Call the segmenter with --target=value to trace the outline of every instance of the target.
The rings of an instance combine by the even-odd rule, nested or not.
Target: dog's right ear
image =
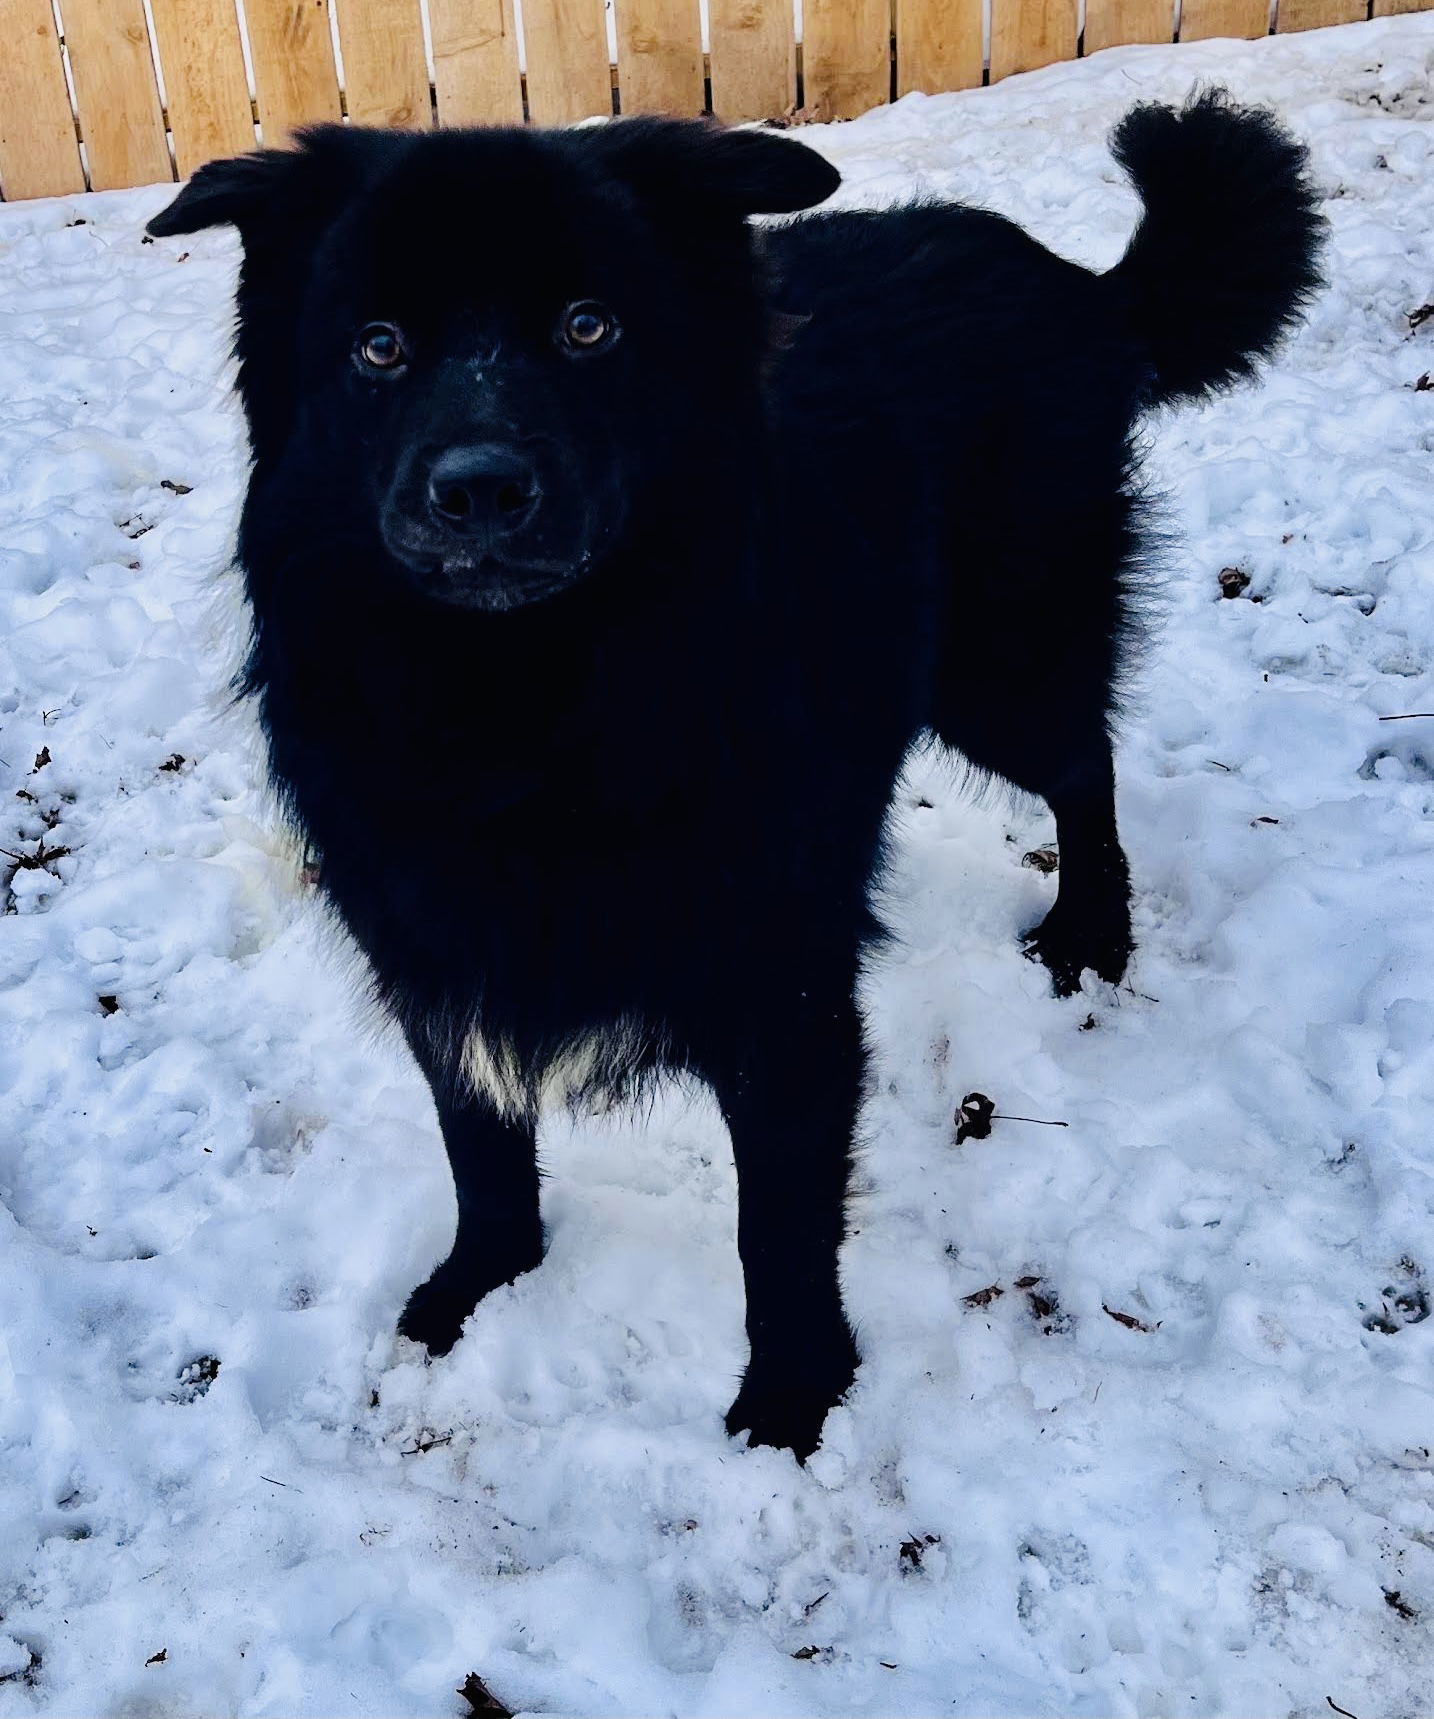
[[[405,148],[405,134],[341,125],[319,125],[298,132],[293,149],[263,149],[250,154],[210,162],[198,169],[170,204],[147,223],[147,232],[158,238],[224,225],[236,226],[246,243],[275,223],[323,222],[359,185],[371,170]]]

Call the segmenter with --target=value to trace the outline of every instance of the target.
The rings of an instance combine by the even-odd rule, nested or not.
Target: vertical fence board
[[[84,179],[50,0],[0,0],[0,27],[6,48],[0,58],[0,192],[8,199],[67,194],[85,190]]]
[[[1434,8],[1434,0],[1373,0],[1373,15],[1384,16],[1410,13]]]
[[[992,30],[990,75],[993,82],[1013,73],[1036,69],[1056,61],[1075,58],[1077,33],[1077,0],[992,0]]]
[[[803,17],[803,104],[823,120],[851,118],[890,99],[890,0],[806,0]]]
[[[795,71],[794,16],[791,0],[709,0],[710,71],[713,112],[722,119],[733,123],[780,116],[794,106],[796,94]]]
[[[533,121],[544,124],[560,124],[612,113],[612,91],[603,0],[525,0],[523,11],[529,110]]]
[[[616,28],[619,84],[622,111],[696,115],[705,110],[700,11],[696,0],[617,0]]]
[[[1180,40],[1189,41],[1220,37],[1249,39],[1264,36],[1268,30],[1268,0],[1183,0],[1181,13]]]
[[[284,146],[296,126],[322,121],[336,121],[342,117],[326,0],[244,0],[259,117],[266,146]]]
[[[493,124],[519,124],[524,120],[516,28],[512,0],[429,0],[438,116],[440,125]]]
[[[1367,12],[1365,0],[1279,0],[1276,18],[1276,29],[1281,33],[1365,20]]]
[[[1174,40],[1174,8],[1172,0],[1087,0],[1083,45],[1086,55],[1112,46],[1130,43],[1168,43]]]
[[[419,0],[341,0],[336,6],[339,43],[344,68],[344,94],[348,115],[355,123],[395,127],[428,127],[432,120]]]
[[[256,142],[235,0],[150,0],[178,174],[184,179],[207,160],[252,150]]]
[[[172,170],[142,0],[65,0],[63,20],[91,186],[98,191],[173,179]]]
[[[896,52],[898,96],[917,90],[932,94],[981,85],[984,55],[981,0],[896,0]]]

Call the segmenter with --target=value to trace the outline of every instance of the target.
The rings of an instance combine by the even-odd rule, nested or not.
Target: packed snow
[[[1434,738],[1434,656],[1434,313],[1434,75],[1434,15],[1249,43],[1129,50],[800,134],[843,168],[847,204],[951,194],[999,208],[1082,262],[1113,263],[1136,213],[1102,140],[1127,105],[1213,79],[1275,107],[1311,145],[1331,227],[1330,286],[1263,385],[1149,425],[1150,466],[1173,534],[1160,641],[1147,660],[1121,751],[1121,818],[1136,881],[1139,951],[1129,985],[1058,1002],[1017,941],[1053,896],[1046,810],[968,793],[946,758],[915,758],[899,796],[901,837],[884,907],[897,936],[866,985],[878,1077],[844,1275],[866,1362],[811,1465],[726,1440],[720,1420],[744,1357],[730,1151],[708,1097],[674,1088],[648,1113],[550,1119],[543,1131],[551,1253],[541,1270],[484,1303],[454,1354],[434,1364],[393,1334],[403,1297],[447,1248],[455,1209],[432,1108],[416,1070],[356,999],[355,975],[265,797],[250,714],[226,700],[242,629],[227,563],[245,462],[226,354],[236,245],[228,235],[145,242],[168,187],[0,208],[0,1270],[0,1714],[459,1714],[469,1672],[510,1709],[581,1715],[1232,1714],[1416,1716],[1434,1700]],[[444,838],[444,809],[374,781],[414,867]],[[1001,1120],[957,1146],[953,1116],[967,1093],[989,1094]]]

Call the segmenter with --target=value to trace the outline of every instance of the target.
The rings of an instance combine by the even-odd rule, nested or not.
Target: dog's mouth
[[[449,544],[438,545],[425,536],[406,537],[385,532],[386,544],[409,584],[430,600],[455,608],[497,613],[528,607],[553,598],[583,578],[591,566],[591,555],[584,553],[575,559],[539,558],[519,560]]]

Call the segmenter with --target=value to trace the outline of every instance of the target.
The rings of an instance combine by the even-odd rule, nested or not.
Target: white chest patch
[[[486,1096],[503,1117],[535,1119],[541,1111],[590,1099],[621,1095],[650,1057],[652,1036],[635,1021],[624,1017],[610,1027],[574,1037],[534,1067],[525,1067],[509,1039],[488,1036],[479,1027],[470,1029],[463,1043],[462,1068],[474,1090]]]

